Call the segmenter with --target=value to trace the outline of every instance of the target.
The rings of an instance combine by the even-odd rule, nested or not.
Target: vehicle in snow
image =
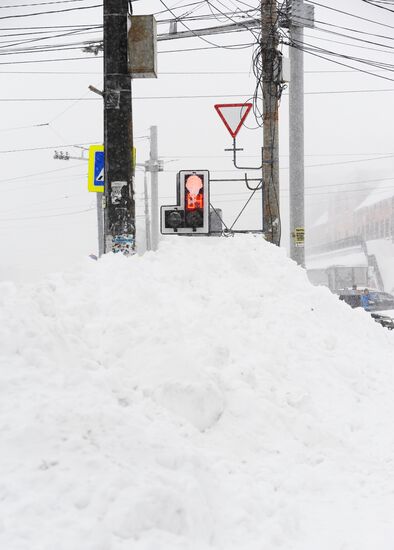
[[[371,290],[370,295],[371,300],[370,303],[369,312],[374,320],[383,326],[391,330],[394,328],[394,296],[388,293]],[[361,300],[362,291],[358,289],[355,293],[350,291],[344,291],[339,294],[339,299],[345,302],[353,308],[362,307]]]

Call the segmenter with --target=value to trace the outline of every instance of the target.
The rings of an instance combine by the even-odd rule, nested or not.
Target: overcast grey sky
[[[101,29],[27,44],[36,47],[43,44],[68,45],[76,49],[30,53],[10,51],[27,46],[21,41],[49,35],[26,34],[49,30],[30,28],[60,25],[102,25],[102,7],[62,12],[58,10],[99,5],[101,0],[77,0],[51,3],[47,0],[1,0],[0,5],[0,155],[2,168],[0,178],[0,280],[10,278],[26,280],[53,271],[64,270],[97,249],[95,196],[87,191],[87,161],[53,159],[55,149],[66,151],[73,157],[82,153],[75,145],[85,146],[103,141],[102,100],[88,90],[89,84],[102,88],[102,59],[81,52],[80,42],[101,37]],[[305,46],[313,45],[339,54],[368,60],[368,64],[323,53],[327,61],[305,52],[305,131],[307,218],[309,224],[324,210],[331,193],[341,188],[341,196],[357,196],[355,190],[362,185],[348,185],[353,182],[393,177],[394,14],[360,0],[322,0],[315,8],[316,29],[305,29]],[[248,32],[208,37],[214,47],[197,38],[159,42],[159,79],[133,81],[133,120],[138,162],[145,162],[149,153],[148,132],[152,124],[159,128],[159,154],[165,161],[165,172],[160,175],[160,194],[163,204],[172,204],[175,197],[175,174],[180,169],[209,169],[214,178],[237,177],[229,154],[223,150],[231,145],[231,139],[213,108],[214,104],[246,100],[253,95],[255,83],[252,71],[253,35]],[[165,0],[165,4],[181,15],[191,12],[197,16],[209,13],[210,7],[221,21],[188,21],[186,25],[196,28],[229,21],[218,13],[258,8],[258,1],[214,0],[181,8],[192,1]],[[288,241],[288,98],[285,90],[280,107],[280,161],[283,244]],[[217,183],[212,186],[213,204],[223,209],[225,219],[231,223],[248,196],[242,184]],[[263,134],[250,114],[246,127],[240,131],[237,146],[244,147],[245,163],[253,165],[258,163]],[[160,0],[133,2],[134,14],[156,13],[157,21],[169,20],[171,16]],[[239,222],[239,228],[260,228],[260,198],[256,197]],[[137,172],[137,215],[142,216],[142,172]],[[375,73],[383,79],[332,62],[332,60]],[[159,34],[169,32],[169,23],[159,23]],[[71,30],[58,28],[51,32],[60,35]],[[32,16],[27,14],[49,11],[57,13]],[[370,62],[388,65],[371,68]],[[353,17],[333,10],[341,10],[357,16]],[[387,186],[394,186],[393,179],[387,181]],[[210,96],[188,98],[181,96]]]

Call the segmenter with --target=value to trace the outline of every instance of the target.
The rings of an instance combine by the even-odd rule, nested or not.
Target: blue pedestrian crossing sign
[[[104,192],[104,145],[91,145],[89,148],[88,175],[88,190],[91,192]]]
[[[88,171],[88,190],[91,192],[104,192],[104,145],[91,145],[89,148]],[[135,169],[136,163],[136,149],[133,147],[131,155],[131,161],[133,170]]]

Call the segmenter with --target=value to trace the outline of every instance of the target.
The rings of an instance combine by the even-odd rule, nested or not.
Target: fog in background
[[[62,25],[102,25],[102,7],[33,16],[29,14],[96,5],[95,0],[43,5],[17,6],[28,2],[6,0],[7,7],[0,5],[0,156],[1,162],[0,185],[0,279],[33,280],[49,272],[67,269],[97,250],[96,197],[87,191],[87,160],[54,160],[54,151],[63,151],[74,157],[82,156],[84,147],[103,141],[103,100],[88,90],[90,84],[102,90],[102,57],[82,52],[81,42],[102,38],[102,29],[93,28],[87,33],[61,36],[71,29],[52,29],[52,39],[32,42],[30,46],[59,45],[59,50],[30,53],[14,51],[27,45],[21,42],[38,36],[31,27]],[[325,60],[305,52],[305,135],[306,237],[333,198],[349,201],[356,206],[378,183],[369,181],[387,177],[386,187],[394,186],[393,169],[393,66],[394,14],[359,0],[324,0],[323,5],[357,15],[353,17],[315,4],[316,29],[305,29],[305,44],[369,61],[362,63],[324,53]],[[149,127],[156,124],[159,135],[159,155],[166,167],[159,177],[161,204],[174,204],[176,172],[183,169],[209,169],[214,179],[243,177],[243,172],[234,169],[230,153],[224,151],[233,141],[213,108],[215,103],[243,102],[253,96],[256,84],[252,69],[252,57],[255,39],[249,31],[230,34],[162,42],[158,44],[158,79],[133,80],[133,120],[137,162],[142,163],[149,158]],[[288,90],[284,91],[280,106],[280,165],[282,245],[288,247]],[[211,185],[212,203],[222,209],[226,223],[232,223],[250,194],[243,184],[220,182]],[[239,160],[252,167],[259,163],[262,134],[251,114],[238,136],[237,146],[244,148]],[[214,1],[209,4],[219,20],[188,21],[186,25],[195,28],[229,23],[229,19],[218,13],[258,8],[258,2]],[[171,15],[159,0],[133,2],[134,14],[156,14],[159,34],[168,33]],[[261,197],[256,194],[237,225],[239,229],[261,229]],[[143,242],[143,172],[138,169],[136,175],[137,237]],[[164,3],[179,15],[190,13],[198,16],[211,13],[206,2],[184,7],[189,1]],[[258,172],[248,171],[249,177],[258,177]],[[282,46],[283,55],[288,56],[287,46]],[[371,67],[371,62],[389,64]],[[178,31],[185,30],[180,21]],[[378,77],[359,70],[374,72]]]

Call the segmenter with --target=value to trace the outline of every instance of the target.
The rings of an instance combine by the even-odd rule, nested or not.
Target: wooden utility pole
[[[280,223],[279,198],[279,153],[278,110],[279,98],[278,87],[280,68],[280,62],[277,48],[278,42],[278,17],[276,0],[261,0],[261,40],[262,74],[263,116],[263,166],[262,170],[263,180],[263,229],[266,240],[278,246],[280,245],[281,230]]]
[[[104,0],[104,145],[105,155],[104,170],[105,192],[104,217],[104,252],[122,252],[126,254],[133,253],[135,246],[135,208],[133,182],[134,179],[131,156],[133,145],[132,124],[131,89],[131,77],[128,71],[127,8],[128,3],[124,0]]]

